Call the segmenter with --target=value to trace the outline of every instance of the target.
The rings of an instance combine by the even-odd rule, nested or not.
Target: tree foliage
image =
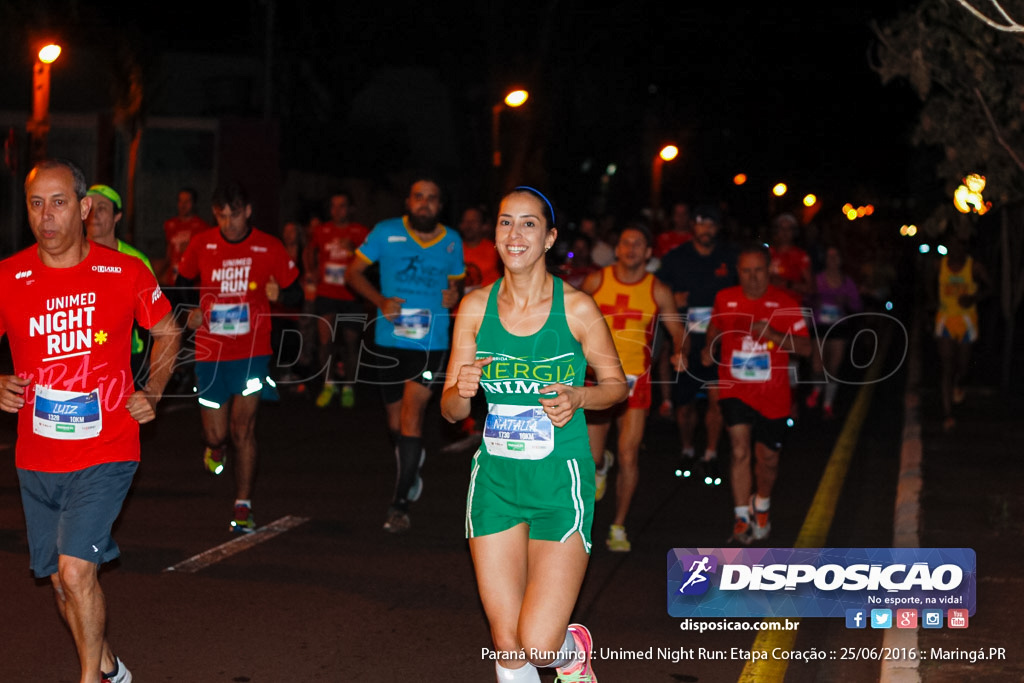
[[[965,174],[976,172],[987,177],[986,197],[998,205],[1024,200],[1024,126],[1021,115],[1024,104],[1024,38],[1019,34],[996,30],[976,18],[956,0],[925,0],[915,9],[899,16],[889,24],[874,27],[878,42],[873,66],[885,83],[898,79],[908,81],[924,104],[913,138],[916,144],[941,146],[945,156],[936,170],[951,194]],[[951,206],[942,206],[933,227],[944,228],[951,217]]]

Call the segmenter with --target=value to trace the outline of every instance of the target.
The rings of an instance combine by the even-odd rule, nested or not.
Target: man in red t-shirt
[[[177,199],[178,215],[165,221],[163,228],[166,242],[166,253],[165,262],[159,270],[161,284],[169,287],[175,284],[178,265],[192,237],[204,231],[208,230],[211,226],[196,214],[195,208],[198,195],[194,189],[185,187],[179,190]]]
[[[192,239],[179,265],[179,286],[199,288],[199,306],[189,314],[188,326],[197,330],[195,338],[196,375],[205,444],[204,467],[215,476],[224,471],[228,438],[234,448],[236,497],[230,531],[248,533],[255,530],[251,501],[256,461],[255,420],[261,392],[273,384],[268,374],[271,346],[270,303],[280,300],[288,307],[302,302],[302,291],[297,267],[278,238],[249,227],[252,206],[244,189],[233,181],[218,188],[213,197],[214,213],[219,226]]]
[[[494,231],[489,229],[483,208],[472,206],[463,211],[458,228],[462,237],[464,261],[466,266],[465,293],[495,282],[501,275],[502,266],[493,240],[486,236]]]
[[[369,232],[365,226],[348,220],[353,201],[349,193],[342,191],[331,196],[329,206],[330,220],[313,228],[310,240],[305,249],[303,255],[307,283],[316,285],[315,313],[322,319],[318,326],[319,358],[322,369],[326,368],[325,383],[316,401],[317,406],[323,408],[331,404],[341,382],[341,403],[343,407],[352,407],[354,403],[353,385],[360,341],[366,317],[362,302],[347,285],[346,272],[355,257],[356,249],[362,244]],[[343,372],[339,372],[333,354],[337,346],[336,328],[340,323]]]
[[[784,440],[790,408],[790,389],[788,376],[789,354],[809,356],[811,349],[807,326],[798,302],[783,291],[769,284],[770,255],[764,245],[754,244],[740,251],[737,262],[739,285],[722,290],[716,296],[702,354],[702,364],[712,366],[716,347],[718,352],[719,406],[728,429],[732,448],[731,480],[736,516],[732,540],[747,545],[753,540],[764,540],[770,532],[769,510],[771,493],[777,474],[779,453]],[[754,442],[756,493],[751,497],[751,438]]]
[[[178,350],[179,333],[168,302],[152,274],[138,258],[99,246],[85,237],[83,222],[92,206],[82,171],[69,161],[46,159],[30,170],[25,185],[29,222],[37,243],[0,263],[0,335],[8,335],[16,374],[0,377],[0,409],[18,415],[18,436],[15,455],[24,511],[33,573],[40,578],[49,577],[55,590],[59,612],[70,628],[79,656],[82,681],[130,682],[131,675],[105,641],[105,603],[98,579],[98,566],[120,555],[110,532],[134,476],[140,453],[139,424],[152,421]],[[129,361],[134,320],[153,333],[150,375],[144,389],[135,391]]]
[[[657,236],[654,251],[654,257],[660,260],[671,250],[690,241],[693,237],[690,205],[684,202],[677,202],[672,206],[671,222],[667,229],[661,232]]]
[[[799,230],[799,224],[793,214],[782,213],[773,222],[770,252],[771,257],[770,268],[770,284],[783,289],[799,302],[808,301],[815,290],[810,258],[806,251],[795,244],[796,237]]]

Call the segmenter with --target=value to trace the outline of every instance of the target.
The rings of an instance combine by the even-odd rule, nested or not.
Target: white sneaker
[[[103,674],[102,683],[132,683],[133,678],[131,673],[120,659],[115,656],[116,664],[116,668],[114,674]]]

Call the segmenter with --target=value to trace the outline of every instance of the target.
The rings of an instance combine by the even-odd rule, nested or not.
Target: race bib
[[[249,304],[245,302],[228,304],[213,304],[210,310],[209,331],[213,335],[235,336],[244,335],[250,332]]]
[[[752,352],[734,351],[731,360],[731,376],[735,379],[742,381],[757,382],[767,381],[771,375],[771,361],[769,352]]]
[[[690,307],[687,311],[687,319],[686,328],[688,332],[700,334],[706,334],[711,317],[712,311],[712,307]]]
[[[635,375],[625,374],[628,391],[629,389],[628,395],[629,399],[633,397],[634,392],[639,376]]]
[[[838,305],[832,304],[823,304],[820,309],[818,315],[819,322],[830,324],[837,322],[840,318],[842,314],[842,310]]]
[[[400,315],[394,320],[394,335],[401,338],[417,340],[426,338],[429,333],[431,321],[431,311],[427,309],[412,309],[402,308]]]
[[[541,406],[534,407],[503,404],[490,404],[484,427],[483,440],[488,452],[493,455],[524,460],[539,460],[552,453],[554,440],[554,427]]]
[[[347,266],[346,264],[330,263],[326,263],[324,270],[324,282],[328,284],[342,286],[346,284],[345,277]]]
[[[86,394],[75,392],[61,391],[38,385],[35,388],[35,399],[33,411],[33,432],[38,435],[58,440],[82,440],[92,438],[100,434],[102,427],[102,416],[98,394],[96,390]]]

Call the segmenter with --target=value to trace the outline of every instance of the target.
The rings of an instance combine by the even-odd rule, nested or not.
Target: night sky
[[[877,0],[853,3],[670,3],[648,0],[607,4],[577,1],[473,3],[320,3],[296,0],[274,5],[275,114],[285,123],[285,157],[291,165],[336,166],[309,170],[350,175],[394,170],[372,168],[379,153],[364,139],[374,134],[361,129],[356,142],[344,132],[354,102],[381,67],[428,67],[435,71],[444,96],[450,100],[461,174],[480,175],[488,158],[490,109],[508,84],[523,83],[533,93],[529,105],[506,119],[512,146],[523,147],[524,172],[571,193],[593,193],[609,163],[619,168],[613,191],[622,205],[645,203],[652,155],[662,142],[675,141],[682,149],[681,159],[665,167],[666,198],[715,199],[735,190],[728,181],[740,170],[750,175],[749,192],[785,179],[795,191],[842,198],[884,185],[899,194],[910,188],[910,150],[907,142],[918,104],[906,86],[883,86],[868,65],[871,19],[884,22],[910,3]],[[202,3],[186,0],[165,7],[157,18],[136,2],[73,3],[72,15],[46,14],[55,4],[6,1],[0,7],[31,15],[80,41],[117,43],[129,35],[150,59],[163,53],[192,51],[262,57],[266,50],[267,3]],[[321,147],[349,149],[352,153],[320,156],[302,151],[303,141],[320,136]],[[54,105],[75,106],[55,96]]]

